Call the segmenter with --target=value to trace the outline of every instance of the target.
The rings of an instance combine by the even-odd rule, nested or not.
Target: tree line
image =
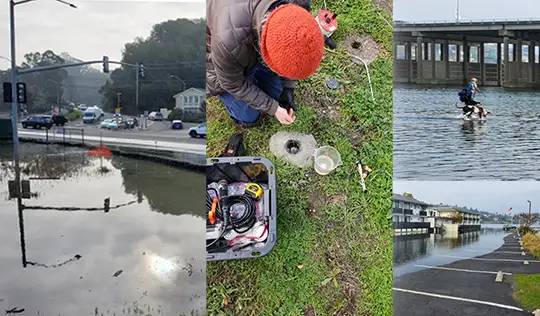
[[[204,19],[195,20],[177,19],[155,24],[147,38],[137,38],[133,41],[124,45],[121,62],[129,64],[143,63],[146,67],[144,77],[139,79],[139,113],[165,108],[173,109],[174,105],[173,96],[185,88],[196,87],[204,90],[205,84],[205,45],[204,33],[206,24]],[[20,81],[27,83],[27,103],[25,107],[29,112],[36,113],[48,111],[60,103],[64,108],[70,104],[100,105],[106,110],[112,111],[117,105],[119,93],[122,112],[132,114],[136,112],[135,100],[136,74],[134,67],[122,66],[107,74],[97,68],[102,65],[63,68],[21,75]],[[82,61],[66,53],[56,53],[51,51],[27,53],[19,67],[24,68],[73,63]],[[10,70],[0,71],[0,81],[10,82]],[[9,106],[4,104],[3,111],[9,110]],[[102,55],[108,55],[106,51]]]

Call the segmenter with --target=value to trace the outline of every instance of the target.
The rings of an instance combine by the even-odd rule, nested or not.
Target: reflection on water
[[[438,234],[431,234],[400,236],[394,236],[394,248],[393,252],[394,258],[394,275],[397,276],[421,270],[422,268],[415,265],[421,265],[438,266],[450,263],[459,259],[443,257],[444,256],[472,257],[492,252],[503,244],[503,238],[508,233],[502,230],[502,225],[483,225],[481,231],[460,234],[458,238],[451,238]]]
[[[203,198],[200,188],[204,186],[204,175],[149,162],[117,157],[109,159],[89,156],[85,150],[22,143],[19,168],[12,162],[11,145],[0,145],[0,252],[0,308],[7,310],[24,310],[24,315],[153,315],[205,314],[205,260],[203,243],[205,227],[200,204]],[[14,184],[18,173],[22,184],[18,187]]]
[[[484,88],[477,97],[492,113],[485,122],[471,121],[463,121],[460,117],[460,110],[455,107],[459,87],[444,88],[415,86],[408,88],[394,88],[394,178],[399,179],[431,180],[435,177],[440,180],[462,180],[467,178],[509,180],[540,179],[540,169],[536,168],[535,161],[540,158],[540,149],[533,140],[540,138],[540,92],[506,90],[502,88]]]

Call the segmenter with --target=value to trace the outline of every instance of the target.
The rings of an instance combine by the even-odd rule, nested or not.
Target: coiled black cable
[[[209,244],[207,244],[207,248],[215,244],[220,239],[221,239],[226,231],[231,228],[239,234],[243,234],[249,231],[256,223],[256,207],[255,202],[251,197],[244,195],[240,195],[238,196],[231,196],[221,197],[220,200],[227,206],[221,207],[221,203],[218,203],[216,209],[216,217],[222,221],[223,225],[219,237]],[[218,195],[217,189],[212,188],[207,188],[206,203],[207,212],[211,210],[214,198],[210,195],[208,191],[214,191],[216,198]],[[231,216],[230,212],[230,208],[238,204],[244,204],[244,212],[239,216]]]
[[[239,196],[231,196],[227,197],[227,201],[228,205],[232,206],[238,204],[243,204],[245,207],[245,211],[239,216],[230,216],[232,228],[238,233],[241,234],[245,233],[251,229],[255,225],[256,221],[256,208],[254,200],[250,197],[245,195],[241,195]],[[218,218],[221,215],[217,214]]]

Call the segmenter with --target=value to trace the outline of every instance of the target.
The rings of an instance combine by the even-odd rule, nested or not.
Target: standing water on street
[[[491,179],[496,180],[540,180],[540,170],[536,163],[540,158],[540,151],[536,140],[540,139],[540,92],[485,87],[476,97],[491,113],[485,121],[467,121],[462,119],[461,110],[456,107],[460,87],[435,87],[416,86],[412,87],[395,87],[394,92],[394,177],[398,180],[412,179],[417,180],[429,180],[435,178],[439,180]]]
[[[463,233],[456,237],[446,237],[440,234],[407,235],[397,236],[394,237],[394,277],[424,269],[428,266],[438,266],[445,265],[461,259],[451,257],[465,257],[469,258],[489,253],[495,250],[503,244],[503,239],[509,232],[503,230],[503,224],[483,224],[481,231]]]
[[[204,247],[196,240],[203,240],[205,229],[200,204],[205,175],[151,162],[115,156],[108,158],[89,156],[88,150],[21,143],[20,148],[20,174],[22,194],[13,196],[16,175],[11,144],[0,144],[0,253],[0,308],[4,310],[23,311],[25,315],[158,315],[197,314],[205,311],[205,270]]]

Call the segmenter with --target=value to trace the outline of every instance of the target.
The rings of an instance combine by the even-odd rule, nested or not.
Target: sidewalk
[[[520,243],[515,234],[504,237],[504,244],[498,249],[489,254],[470,258],[447,256],[458,259],[466,259],[439,267],[430,267],[424,270],[399,277],[394,280],[394,316],[417,316],[434,315],[457,316],[494,316],[503,315],[513,316],[532,315],[532,312],[524,311],[512,297],[512,284],[513,274],[533,274],[540,273],[540,261],[529,254],[522,255]],[[502,282],[495,282],[498,270],[504,273]],[[528,265],[524,265],[524,261],[529,261]]]

